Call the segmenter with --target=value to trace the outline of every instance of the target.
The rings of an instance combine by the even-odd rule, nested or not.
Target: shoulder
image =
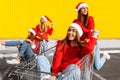
[[[89,16],[88,19],[89,20],[94,20],[93,16]]]
[[[61,46],[62,44],[62,40],[58,40],[57,43],[57,47]]]
[[[78,22],[77,18],[76,20],[75,18],[73,21],[74,24],[74,22]]]

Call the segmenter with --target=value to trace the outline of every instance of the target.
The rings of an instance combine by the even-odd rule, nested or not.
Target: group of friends
[[[52,65],[51,65],[46,57],[44,56],[48,54],[49,53],[44,53],[44,55],[41,53],[45,52],[48,48],[48,40],[49,42],[48,36],[53,34],[52,33],[54,28],[54,25],[52,21],[46,16],[41,16],[40,21],[40,23],[34,28],[29,29],[28,32],[28,36],[23,42],[21,41],[1,41],[1,44],[7,46],[17,46],[19,51],[18,55],[16,58],[16,59],[6,62],[10,64],[14,63],[20,63],[20,61],[24,61],[29,59],[34,56],[37,56],[37,66],[38,70],[46,72],[49,72],[53,74],[61,74],[65,72],[65,71],[69,69],[73,66],[77,66],[77,64],[75,64],[87,55],[89,55],[93,56],[93,63],[94,69],[99,70],[100,70],[106,61],[110,59],[110,55],[108,53],[104,52],[101,57],[100,53],[100,49],[98,44],[97,42],[99,34],[99,31],[94,29],[94,18],[88,14],[88,5],[84,2],[80,2],[76,7],[76,11],[78,14],[77,19],[73,20],[73,21],[68,28],[66,36],[64,39],[60,40],[57,41],[56,49],[54,54],[53,61]],[[80,80],[81,67],[78,67],[74,70],[69,72],[69,74],[64,77],[61,77],[53,75],[52,76],[43,74],[40,76],[51,77],[52,80]],[[51,24],[51,26],[48,26],[46,23],[48,20]],[[70,76],[70,74],[73,74],[73,76]]]

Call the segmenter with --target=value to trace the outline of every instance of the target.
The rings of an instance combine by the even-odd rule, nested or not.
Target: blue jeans
[[[41,56],[37,56],[36,60],[37,64],[37,67],[38,71],[46,72],[50,73],[51,71],[50,72],[51,68],[51,65],[49,61],[44,55],[39,55]],[[49,76],[51,75],[43,73],[42,73],[41,72],[40,77]]]
[[[5,46],[16,46],[17,45],[21,46],[22,44],[22,42],[18,40],[19,41],[5,41]]]
[[[48,50],[48,42],[45,40],[42,41],[40,41],[40,54],[43,55],[44,54],[46,56],[48,52],[49,51],[45,51]]]
[[[100,70],[104,64],[106,60],[105,58],[101,57],[100,56],[100,49],[98,45],[99,44],[96,44],[94,50],[94,64],[93,65],[95,70]]]
[[[81,78],[81,72],[80,68],[76,65],[75,64],[71,64],[61,73],[60,77],[59,75],[57,80],[80,80]],[[62,73],[68,73],[66,74],[62,75],[64,74]]]
[[[21,47],[17,50],[19,51],[18,55],[21,59],[22,61],[27,60],[35,55],[34,54],[34,53],[30,44],[30,43],[24,40],[23,43],[20,41],[5,41],[5,46],[14,46],[19,45]]]

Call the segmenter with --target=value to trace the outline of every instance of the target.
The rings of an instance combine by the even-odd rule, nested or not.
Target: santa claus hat
[[[44,22],[48,21],[52,23],[52,22],[48,17],[44,15],[45,16],[41,16],[41,18],[42,18],[46,21]]]
[[[76,11],[78,12],[82,7],[87,7],[88,9],[88,5],[84,2],[80,2],[76,7]]]
[[[70,26],[70,27],[74,27],[78,32],[81,37],[83,34],[83,33],[82,29],[80,25],[76,23],[72,23]]]
[[[30,30],[29,28],[29,32],[33,33],[34,37],[36,34],[36,29],[35,28],[31,28]]]

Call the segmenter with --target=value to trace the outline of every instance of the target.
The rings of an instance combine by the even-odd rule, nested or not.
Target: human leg
[[[22,43],[22,42],[18,40],[19,41],[1,41],[1,44],[7,46],[15,46],[23,44]]]
[[[45,40],[43,40],[43,45],[44,55],[46,56],[49,51],[47,51],[48,49],[48,42]]]
[[[26,40],[24,41],[23,42],[23,43],[19,49],[19,51],[18,55],[23,61],[26,60],[27,60],[34,56],[35,52],[34,54],[33,50],[30,44],[30,42],[29,44]]]
[[[81,76],[81,72],[80,68],[76,65],[75,64],[71,64],[59,75],[57,80],[80,80]]]
[[[49,52],[47,50],[48,48],[48,42],[45,40],[44,40],[40,42],[40,53],[41,55],[45,55]]]
[[[13,59],[6,62],[9,64],[19,64],[21,62],[19,61],[24,61],[29,59],[34,56],[34,53],[32,49],[30,44],[28,42],[24,41],[20,47],[19,49],[18,56],[17,55],[16,59]]]
[[[100,49],[98,45],[99,44],[95,45],[94,52],[94,69],[99,70],[101,69],[104,64],[106,60],[105,57],[102,56],[101,58],[100,53]]]
[[[37,65],[38,72],[39,71],[50,73],[51,66],[50,63],[46,57],[42,55],[39,56],[38,55],[36,59]],[[49,78],[51,76],[49,74],[41,73],[40,76],[42,78]]]

